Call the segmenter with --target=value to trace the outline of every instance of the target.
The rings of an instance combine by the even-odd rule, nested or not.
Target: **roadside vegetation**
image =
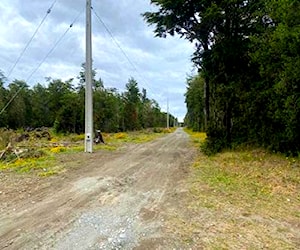
[[[177,232],[186,244],[196,245],[200,248],[210,249],[297,249],[300,245],[300,159],[272,153],[264,149],[250,148],[244,148],[240,150],[229,150],[210,156],[199,152],[196,160],[192,167],[189,188],[188,208],[185,214],[175,214],[172,219],[173,226],[177,228]],[[198,150],[204,142],[206,135],[202,133],[185,130],[190,134],[191,140]]]
[[[31,131],[37,128],[53,128],[56,133],[67,134],[80,134],[84,133],[85,114],[85,67],[83,63],[82,70],[77,77],[64,81],[57,79],[48,78],[44,84],[38,83],[34,85],[20,80],[7,81],[0,68],[0,128],[6,128],[16,130],[24,130]],[[156,100],[149,98],[146,88],[140,89],[136,80],[131,77],[125,85],[125,90],[122,92],[114,88],[106,88],[101,78],[96,79],[96,70],[93,70],[93,123],[95,130],[101,129],[102,132],[112,133],[143,130],[148,128],[161,127],[166,126],[166,113],[161,110]],[[179,121],[170,113],[169,125],[172,127]]]
[[[153,11],[144,13],[144,17],[148,24],[153,25],[155,35],[159,37],[178,35],[195,45],[192,60],[199,73],[188,78],[186,95],[187,113],[185,120],[185,125],[197,131],[203,131],[207,133],[208,139],[205,146],[207,153],[211,154],[243,145],[250,145],[284,153],[288,156],[297,156],[300,152],[300,51],[299,47],[300,35],[300,1],[292,0],[257,0],[253,1],[235,0],[209,1],[205,0],[193,1],[188,0],[176,1],[163,0],[157,1],[150,1],[155,7]]]
[[[20,173],[32,173],[41,176],[50,176],[65,171],[65,164],[60,161],[61,156],[66,161],[70,160],[63,156],[75,153],[84,152],[84,123],[85,75],[85,64],[78,76],[65,81],[58,79],[47,78],[44,84],[38,83],[33,86],[29,83],[19,80],[9,82],[0,69],[0,171],[14,171]],[[157,101],[149,98],[146,89],[140,89],[136,80],[131,77],[125,85],[125,91],[121,92],[114,88],[106,88],[101,78],[96,79],[97,72],[93,69],[93,126],[95,130],[100,129],[106,144],[94,144],[94,151],[100,150],[113,151],[125,143],[140,143],[150,141],[164,134],[173,131],[162,128],[166,123],[166,113],[161,111]],[[169,126],[174,127],[179,121],[169,113]]]
[[[14,139],[19,137],[24,133],[10,130],[3,130],[2,128],[0,139],[0,154],[4,153],[6,149],[6,145],[10,144],[11,150],[0,161],[0,171],[13,171],[19,173],[28,173],[44,177],[54,175],[66,171],[65,166],[60,160],[76,153],[84,152],[84,134],[72,134],[68,135],[58,134],[50,131],[51,138],[37,138],[35,132],[28,133],[28,138],[21,142],[15,142]],[[94,151],[114,151],[126,143],[142,143],[150,141],[169,133],[173,132],[175,128],[170,129],[158,128],[150,129],[132,132],[106,133],[102,133],[105,144],[94,144]]]

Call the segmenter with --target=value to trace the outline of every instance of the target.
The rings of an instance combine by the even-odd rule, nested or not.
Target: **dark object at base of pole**
[[[97,144],[102,143],[106,144],[105,143],[103,139],[103,137],[100,130],[98,130],[97,129],[96,134],[94,142]]]

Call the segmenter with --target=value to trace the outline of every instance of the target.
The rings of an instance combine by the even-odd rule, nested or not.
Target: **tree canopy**
[[[299,64],[300,19],[298,14],[300,10],[300,2],[295,0],[247,0],[224,0],[220,1],[204,0],[195,1],[185,0],[154,0],[150,1],[157,7],[157,11],[144,13],[143,16],[148,23],[155,26],[154,32],[156,36],[163,37],[176,34],[196,44],[192,60],[199,70],[199,76],[187,81],[188,87],[186,95],[186,100],[188,111],[186,118],[188,125],[198,130],[205,129],[208,135],[207,144],[211,151],[218,151],[225,147],[230,147],[246,143],[265,146],[273,150],[294,154],[300,151],[300,120],[299,111],[300,107],[299,80],[300,69]]]
[[[31,89],[25,81],[16,80],[3,87],[6,80],[2,72],[0,72],[0,111],[11,99],[18,92],[16,96],[0,116],[0,127],[4,127],[14,129],[44,127],[53,127],[57,132],[70,133],[80,133],[84,132],[84,97],[85,99],[84,76],[85,67],[83,63],[82,70],[77,78],[80,82],[76,84],[73,78],[66,81],[59,79],[46,78],[46,83],[37,83]],[[129,130],[135,130],[152,127],[164,127],[166,123],[166,114],[160,110],[160,108],[156,101],[147,97],[147,91],[143,89],[141,93],[136,79],[130,78],[126,85],[126,91],[120,94],[117,89],[111,88],[105,88],[102,79],[96,80],[96,70],[93,70],[93,117],[95,129],[100,129],[105,132],[115,132]]]

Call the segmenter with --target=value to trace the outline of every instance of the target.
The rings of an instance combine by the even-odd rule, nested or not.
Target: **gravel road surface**
[[[0,187],[0,249],[162,249],[170,249],[178,247],[176,241],[170,233],[164,230],[168,211],[176,208],[178,200],[178,194],[186,190],[180,190],[180,181],[187,176],[187,172],[195,153],[189,142],[189,137],[181,128],[172,133],[148,143],[140,144],[129,144],[114,152],[108,152],[98,151],[92,154],[80,154],[67,156],[73,158],[67,172],[58,176],[42,179],[25,177],[16,179],[13,183],[11,177],[2,175]]]

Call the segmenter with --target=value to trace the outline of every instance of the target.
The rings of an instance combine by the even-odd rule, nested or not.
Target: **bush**
[[[207,137],[205,141],[201,145],[200,147],[202,152],[207,155],[213,155],[217,153],[221,152],[221,150],[226,148],[228,147],[228,143],[226,139],[226,135],[224,131],[221,129],[213,128],[209,128],[209,132],[207,133]]]
[[[11,141],[12,137],[16,134],[11,130],[6,129],[4,128],[0,128],[0,150],[5,149],[10,141]]]
[[[215,154],[221,152],[221,151],[224,147],[223,148],[224,142],[222,140],[214,139],[214,140],[211,138],[207,138],[200,146],[201,151],[206,155],[210,156]]]
[[[153,127],[153,132],[156,133],[161,133],[164,131],[162,130],[164,129],[155,127],[154,129]]]

